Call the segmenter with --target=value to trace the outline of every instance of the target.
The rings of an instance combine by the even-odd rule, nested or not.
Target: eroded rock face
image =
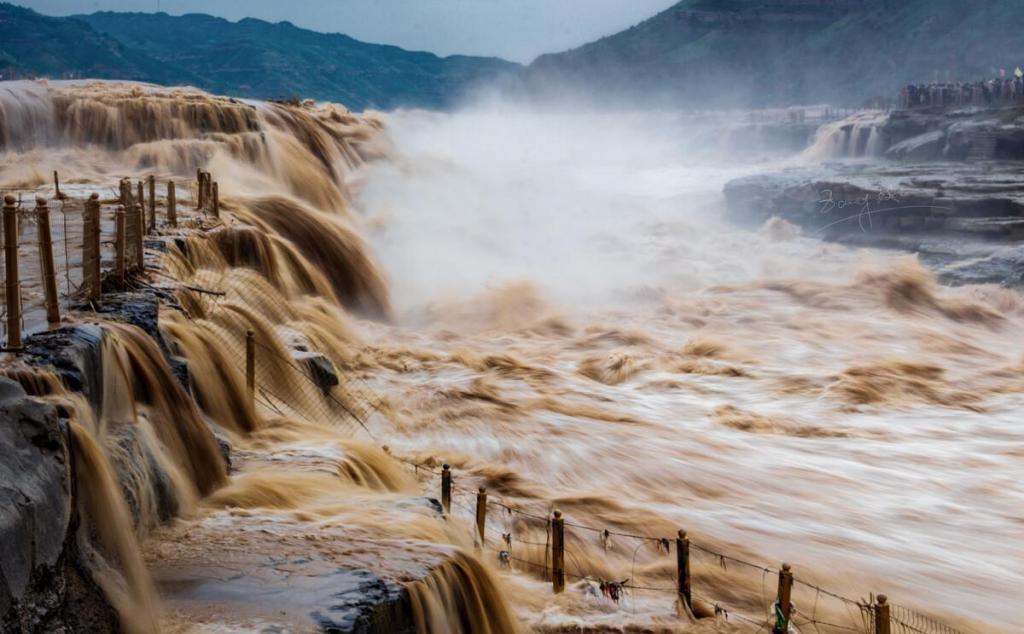
[[[66,434],[53,406],[27,396],[21,386],[11,380],[0,378],[0,628],[4,632],[114,632],[118,630],[118,617],[82,564],[76,538],[78,519],[73,505],[70,462]]]
[[[1019,288],[1024,282],[1024,259],[1018,246],[1024,237],[1024,163],[995,161],[983,163],[925,163],[916,165],[880,164],[835,164],[746,177],[729,182],[724,191],[731,217],[743,223],[759,225],[776,216],[803,228],[803,235],[855,245],[897,249],[918,254],[924,262],[935,269],[943,280],[952,283],[998,283]]]

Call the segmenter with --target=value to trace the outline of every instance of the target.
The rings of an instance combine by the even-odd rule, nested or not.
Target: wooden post
[[[8,195],[4,197],[3,218],[5,252],[6,278],[5,282],[7,310],[7,350],[18,350],[22,349],[21,324],[21,305],[19,275],[18,246],[18,218],[15,196]]]
[[[176,208],[176,193],[175,184],[173,181],[169,181],[167,185],[167,212],[168,224],[172,227],[177,227]]]
[[[136,222],[134,193],[132,185],[130,181],[126,179],[125,184],[125,203],[124,207],[125,215],[125,233],[126,239],[125,243],[126,255],[126,275],[128,269],[135,262],[136,234]]]
[[[94,192],[86,202],[83,218],[83,273],[86,295],[86,299],[94,304],[99,302],[101,297],[100,242],[100,209],[99,194]]]
[[[135,226],[136,230],[134,236],[134,241],[135,267],[140,275],[145,271],[144,254],[144,216],[142,199],[140,197],[140,202],[136,203],[134,208]]]
[[[887,601],[887,597],[883,594],[879,594],[876,599],[876,604],[874,607],[875,629],[875,634],[890,634],[891,629],[890,614],[890,607]]]
[[[148,178],[149,198],[149,209],[148,232],[155,232],[156,228],[156,191],[155,176],[151,174]]]
[[[551,549],[552,547],[552,580],[553,592],[557,594],[563,592],[565,588],[564,547],[564,519],[560,510],[553,511]]]
[[[477,499],[476,516],[477,532],[479,537],[481,549],[485,547],[486,521],[487,493],[485,487],[480,486],[478,492]]]
[[[217,182],[212,182],[212,213],[215,218],[219,218],[219,187]]]
[[[61,194],[60,187],[59,175],[57,170],[54,170],[53,174],[55,187],[55,198],[59,200],[63,198],[63,195]]]
[[[42,281],[44,292],[47,320],[48,324],[53,325],[59,324],[61,320],[54,262],[48,204],[44,197],[39,196],[36,201],[37,205],[35,210]]]
[[[200,211],[203,207],[204,200],[203,199],[203,189],[204,183],[203,172],[201,169],[197,169],[196,175],[197,185],[197,190],[196,209]]]
[[[250,329],[246,334],[246,384],[249,397],[250,403],[254,403],[255,393],[255,365],[256,361],[255,354],[255,340],[254,331]]]
[[[118,283],[119,288],[123,288],[125,283],[126,267],[127,236],[126,227],[126,213],[124,205],[119,205],[115,212],[115,244],[114,275]]]
[[[777,601],[775,607],[775,624],[773,628],[773,634],[787,634],[789,630],[789,625],[792,607],[791,602],[791,594],[793,582],[793,577],[789,563],[784,563],[779,573],[778,584]]]
[[[145,196],[144,184],[141,179],[137,184],[137,202],[143,210],[143,221],[140,225],[143,235],[146,231],[146,226],[144,220]]]
[[[442,468],[441,487],[442,487],[441,496],[441,501],[444,513],[446,514],[450,514],[451,501],[451,474],[450,465],[444,464]]]
[[[687,610],[692,613],[693,609],[692,603],[691,584],[689,549],[690,545],[686,530],[678,530],[676,542],[677,558],[678,593],[681,601]]]

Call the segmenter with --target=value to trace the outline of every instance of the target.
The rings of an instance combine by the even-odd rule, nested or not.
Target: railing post
[[[99,194],[94,192],[86,202],[83,218],[83,274],[87,300],[95,304],[101,300],[100,231],[100,209]]]
[[[451,472],[449,464],[444,464],[442,468],[441,485],[441,501],[444,513],[446,514],[450,514],[451,501]]]
[[[212,187],[212,213],[215,218],[219,218],[219,186],[217,182],[212,182],[211,189]]]
[[[481,548],[485,548],[486,520],[487,498],[487,493],[485,488],[481,486],[478,491],[476,513],[476,519],[477,531],[479,538]]]
[[[135,203],[135,225],[136,229],[134,237],[135,241],[135,267],[140,275],[144,272],[145,268],[144,257],[144,219],[143,204],[140,196],[140,202]]]
[[[250,329],[246,334],[246,384],[248,395],[250,400],[250,404],[254,403],[255,397],[255,338],[254,331]]]
[[[36,207],[35,211],[38,234],[38,243],[40,262],[40,268],[45,300],[47,320],[48,324],[53,325],[59,324],[61,320],[52,245],[52,238],[47,200],[40,195],[36,200]]]
[[[197,184],[197,188],[196,209],[200,211],[203,207],[204,202],[203,197],[203,188],[204,184],[203,171],[197,168],[196,176]]]
[[[145,206],[146,202],[145,195],[144,182],[140,179],[137,183],[137,201],[142,211],[140,228],[141,226],[141,233],[146,234],[145,213]]]
[[[177,227],[176,208],[176,190],[174,181],[169,181],[167,184],[167,214],[168,224],[172,227]]]
[[[693,609],[692,602],[689,550],[690,546],[689,540],[685,530],[678,530],[676,542],[677,558],[678,593],[681,601],[687,610],[692,613]]]
[[[133,190],[130,182],[126,184],[125,193],[126,204],[124,205],[125,219],[124,223],[125,227],[126,270],[132,266],[136,260],[135,252],[137,227],[135,210],[136,206]]]
[[[791,594],[793,581],[793,577],[789,563],[784,563],[779,573],[777,599],[775,606],[775,624],[773,628],[773,634],[787,634],[789,630],[789,625],[792,607],[791,602]]]
[[[114,275],[119,288],[124,288],[126,271],[126,252],[127,250],[126,213],[124,205],[119,205],[115,211],[115,242]]]
[[[5,284],[7,309],[7,350],[18,350],[22,349],[21,324],[21,305],[19,275],[18,244],[18,215],[15,196],[8,195],[4,197],[3,218],[6,276]]]
[[[560,510],[553,511],[551,549],[552,547],[552,580],[553,592],[557,594],[563,592],[565,588],[564,547],[564,519]]]
[[[151,174],[148,178],[149,200],[149,209],[148,232],[155,232],[156,228],[156,191],[155,176]]]
[[[887,601],[887,597],[883,594],[879,594],[876,598],[876,605],[874,606],[875,634],[890,634],[891,623],[890,620],[890,607]]]
[[[63,199],[63,195],[61,194],[60,187],[59,175],[57,170],[54,170],[53,174],[55,187],[55,198],[59,200],[59,199]]]

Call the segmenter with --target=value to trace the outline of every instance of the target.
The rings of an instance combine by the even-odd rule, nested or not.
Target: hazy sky
[[[561,51],[628,27],[674,4],[679,0],[11,0],[16,4],[28,6],[44,14],[61,15],[107,10],[152,12],[158,9],[173,14],[196,12],[209,13],[235,20],[245,17],[255,17],[271,21],[288,20],[301,27],[330,32],[342,32],[364,41],[394,44],[410,49],[431,51],[443,55],[455,53],[494,55],[521,62],[528,62],[541,53]]]

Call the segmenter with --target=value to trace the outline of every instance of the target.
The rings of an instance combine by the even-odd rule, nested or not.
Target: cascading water
[[[416,482],[386,453],[350,440],[367,406],[348,385],[312,384],[304,363],[341,370],[359,364],[361,344],[353,332],[351,314],[385,317],[390,311],[386,285],[370,255],[349,207],[347,176],[356,166],[382,152],[378,120],[333,106],[298,106],[220,99],[194,91],[105,83],[16,83],[0,89],[0,137],[7,152],[0,175],[3,187],[31,189],[48,183],[51,169],[60,169],[65,192],[102,191],[122,176],[150,173],[184,182],[199,168],[215,171],[222,188],[222,212],[233,220],[209,234],[183,232],[159,265],[161,275],[178,281],[177,306],[161,309],[159,334],[116,323],[103,323],[93,403],[66,391],[55,377],[12,368],[7,371],[80,421],[72,427],[82,483],[90,492],[81,502],[99,541],[93,572],[132,633],[182,626],[174,606],[188,599],[179,593],[164,598],[171,604],[159,609],[142,556],[164,586],[195,553],[198,562],[232,550],[213,546],[213,541],[291,522],[294,538],[335,533],[338,543],[370,544],[392,520],[402,528],[382,535],[423,541],[423,555],[399,558],[393,566],[395,578],[431,578],[425,589],[409,590],[418,605],[430,605],[423,628],[469,618],[476,629],[496,618],[492,631],[508,631],[509,617],[497,585],[479,564],[465,564],[458,553],[431,550],[430,543],[470,546],[463,534],[450,530],[422,505],[389,518],[386,508],[420,492]],[[245,333],[253,330],[258,351],[257,382],[261,387],[257,404],[247,392],[244,375]],[[246,469],[229,480],[219,444],[225,440],[244,452]],[[168,351],[188,361],[187,391],[166,361]],[[483,591],[474,607],[444,603],[441,597]],[[241,628],[260,606],[255,603],[223,618]],[[288,551],[288,534],[277,539],[263,538],[268,557]],[[166,546],[199,543],[196,552],[179,551],[171,563],[162,555]],[[259,561],[242,554],[255,579],[264,574]],[[376,557],[390,562],[394,547],[385,542]],[[297,587],[283,591],[290,601],[306,601]],[[448,557],[454,557],[456,574],[445,573]],[[201,289],[218,289],[213,299]]]
[[[888,119],[888,114],[881,111],[866,111],[853,114],[843,119],[826,123],[819,128],[810,147],[802,153],[802,158],[812,161],[817,161],[835,158],[873,158],[881,156],[886,149],[883,128]]]
[[[209,232],[181,230],[154,268],[173,283],[175,300],[160,307],[159,333],[105,325],[102,405],[75,431],[94,440],[93,462],[118,475],[120,489],[163,601],[160,624],[169,630],[307,628],[315,599],[339,568],[357,565],[403,585],[418,632],[594,629],[684,631],[693,626],[674,604],[674,563],[661,543],[629,536],[672,537],[685,526],[697,543],[752,561],[793,560],[801,576],[857,598],[879,590],[989,631],[1013,631],[1016,616],[997,598],[1023,580],[995,544],[1014,544],[1022,493],[1014,482],[1022,345],[1010,336],[1024,318],[1018,294],[993,288],[943,289],[916,263],[820,243],[778,223],[758,233],[742,232],[715,219],[724,180],[758,168],[692,153],[715,129],[694,132],[680,116],[568,115],[484,110],[453,115],[392,113],[385,143],[379,118],[328,106],[251,103],[147,86],[53,83],[4,88],[4,187],[42,187],[58,167],[72,192],[106,189],[121,176],[150,173],[183,181],[208,168],[221,182],[223,224]],[[360,423],[399,456],[422,463],[450,462],[463,489],[484,485],[494,497],[543,519],[555,507],[566,513],[569,592],[554,598],[542,575],[549,529],[544,522],[494,512],[488,530],[509,535],[515,564],[504,570],[489,546],[476,555],[465,511],[446,522],[419,496],[421,483],[367,437]],[[695,612],[715,612],[707,597],[745,615],[764,617],[763,590],[772,580],[694,550]],[[883,147],[876,122],[819,135],[818,150],[870,156]],[[243,375],[246,332],[252,330],[257,353],[255,402]],[[599,588],[626,579],[638,587],[670,588],[667,595],[634,590],[616,603]],[[167,353],[188,361],[187,393],[166,362]],[[226,475],[218,441],[233,444],[236,472]],[[951,513],[979,539],[968,541],[944,521]],[[820,606],[822,620],[850,623],[843,610]],[[954,549],[978,565],[968,571],[944,556]],[[914,488],[929,502],[908,511],[905,491]],[[949,489],[955,479],[987,500]],[[797,606],[815,605],[815,595],[797,592]],[[129,560],[104,539],[103,551]]]

